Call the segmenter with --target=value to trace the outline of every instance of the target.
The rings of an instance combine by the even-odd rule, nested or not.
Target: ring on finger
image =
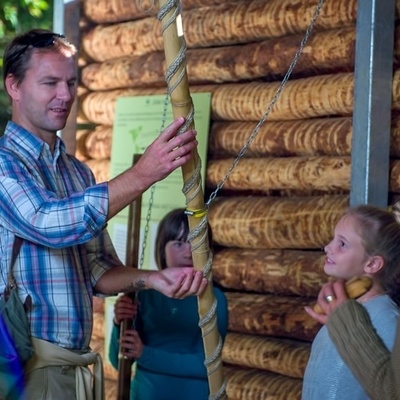
[[[325,299],[328,303],[332,302],[335,298],[333,295],[327,295],[325,298]]]

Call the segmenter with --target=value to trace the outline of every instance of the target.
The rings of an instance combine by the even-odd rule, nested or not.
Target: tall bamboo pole
[[[210,394],[209,399],[226,399],[225,389],[226,385],[222,368],[221,354],[222,350],[222,342],[216,322],[216,301],[213,290],[211,266],[213,261],[208,239],[208,217],[203,195],[201,173],[201,161],[195,148],[191,159],[182,168],[182,172],[184,184],[183,189],[186,199],[186,206],[190,230],[189,239],[191,244],[194,268],[203,271],[209,282],[205,291],[198,299],[198,309],[205,353],[205,364],[207,369]],[[160,8],[157,19],[161,20],[164,43],[164,47],[167,69],[166,78],[173,111],[174,119],[183,115],[186,119],[185,125],[181,128],[181,132],[194,128],[194,108],[189,88],[186,70],[186,45],[183,35],[179,36],[177,19],[180,12],[179,0],[159,0]]]

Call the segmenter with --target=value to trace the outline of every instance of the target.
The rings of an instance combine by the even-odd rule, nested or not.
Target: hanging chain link
[[[216,198],[217,194],[231,174],[236,166],[244,155],[258,133],[271,111],[273,107],[280,97],[281,93],[290,77],[295,66],[308,40],[317,19],[320,13],[324,0],[319,0],[317,7],[309,25],[297,51],[285,75],[273,97],[266,111],[247,140],[245,144],[236,157],[228,171],[221,181],[218,184],[216,188],[210,195],[209,199],[206,203],[206,207],[209,207],[213,200]]]
[[[236,157],[225,175],[217,185],[215,190],[210,195],[208,200],[205,204],[206,208],[209,208],[210,204],[214,201],[218,193],[222,188],[229,177],[237,165],[243,157],[260,130],[280,96],[291,75],[304,48],[311,34],[324,2],[324,0],[319,0],[314,14],[296,53],[286,73],[265,112],[248,138]],[[151,213],[154,200],[155,185],[153,185],[151,190],[145,225],[139,268],[143,267],[145,250],[147,245],[147,241],[151,217]],[[166,117],[169,95],[169,90],[166,95],[162,117],[162,122],[160,132],[164,129],[166,121]]]
[[[139,269],[142,269],[144,262],[145,255],[145,251],[147,246],[148,233],[150,228],[151,214],[154,201],[154,193],[156,188],[156,184],[153,184],[151,188],[147,212],[146,217],[146,221],[144,229],[143,238],[141,249],[141,252],[139,264]],[[162,118],[160,129],[160,134],[164,130],[166,122],[167,116],[167,111],[169,103],[169,93],[167,93],[164,100]]]

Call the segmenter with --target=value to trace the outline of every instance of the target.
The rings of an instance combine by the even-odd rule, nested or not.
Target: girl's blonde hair
[[[345,212],[344,216],[353,216],[356,220],[358,224],[356,230],[362,240],[364,246],[365,252],[368,256],[381,256],[384,261],[384,266],[378,273],[380,283],[385,291],[393,300],[396,304],[400,305],[400,225],[397,220],[395,213],[389,210],[369,205],[359,205],[361,206],[351,207]]]

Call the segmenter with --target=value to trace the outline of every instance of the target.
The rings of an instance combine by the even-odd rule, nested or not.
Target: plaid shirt
[[[4,292],[15,234],[24,239],[19,255],[13,269],[21,300],[30,294],[33,302],[33,308],[28,314],[32,336],[72,349],[87,349],[91,338],[93,320],[92,299],[94,286],[103,273],[113,266],[121,264],[105,229],[108,206],[108,183],[96,184],[89,168],[75,158],[66,154],[63,142],[57,138],[53,155],[46,143],[14,123],[9,122],[4,135],[0,141],[0,294]]]

